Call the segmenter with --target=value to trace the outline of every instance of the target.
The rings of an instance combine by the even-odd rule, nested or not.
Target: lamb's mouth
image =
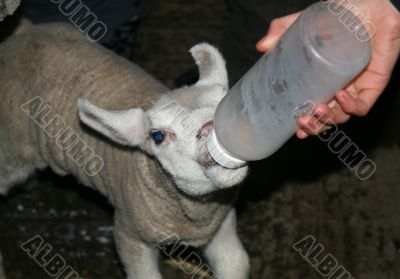
[[[217,165],[217,162],[212,158],[211,154],[210,154],[207,149],[202,155],[201,161],[202,165],[206,167],[207,168],[212,167]]]
[[[211,120],[205,123],[199,130],[197,134],[197,139],[201,142],[202,146],[200,150],[199,158],[198,160],[200,164],[207,168],[209,168],[217,165],[217,163],[212,157],[209,152],[207,148],[206,140],[210,133],[213,129],[214,128],[213,121]]]

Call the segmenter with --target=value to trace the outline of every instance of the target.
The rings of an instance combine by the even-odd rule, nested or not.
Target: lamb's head
[[[84,100],[79,100],[79,117],[87,125],[120,144],[137,147],[156,157],[163,167],[171,176],[180,190],[190,195],[197,196],[236,185],[242,181],[247,173],[248,167],[244,166],[236,169],[226,169],[215,163],[209,154],[206,147],[206,140],[213,127],[213,117],[218,104],[227,92],[228,84],[225,62],[218,50],[211,46],[203,43],[195,46],[190,50],[199,68],[200,79],[195,85],[183,87],[166,94],[157,101],[151,109],[146,112],[139,108],[122,111],[108,111],[98,108]]]

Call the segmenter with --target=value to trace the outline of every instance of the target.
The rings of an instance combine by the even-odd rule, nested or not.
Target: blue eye
[[[158,144],[162,143],[165,138],[165,134],[161,131],[156,131],[151,133],[152,138],[156,144]]]

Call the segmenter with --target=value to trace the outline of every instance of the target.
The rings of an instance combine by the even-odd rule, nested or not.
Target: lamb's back
[[[125,151],[91,131],[80,123],[77,114],[77,98],[84,98],[105,109],[120,110],[136,107],[147,109],[164,93],[168,90],[165,86],[134,64],[118,56],[99,45],[89,42],[79,31],[66,24],[57,23],[51,24],[25,26],[22,30],[0,44],[0,123],[0,153],[12,154],[24,161],[34,161],[44,167],[50,159],[54,170],[63,173],[62,169],[75,175],[84,180],[81,174],[81,170],[69,162],[65,152],[54,144],[55,139],[48,137],[20,107],[34,98],[39,98],[43,101],[43,105],[49,105],[52,111],[47,120],[58,114],[74,132],[100,154],[106,160],[116,158],[106,158],[110,156],[117,157]]]

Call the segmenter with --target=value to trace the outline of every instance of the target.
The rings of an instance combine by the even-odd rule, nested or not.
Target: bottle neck
[[[220,143],[217,138],[215,131],[214,129],[210,134],[207,140],[207,147],[210,154],[213,159],[220,165],[226,168],[232,169],[237,168],[244,166],[246,162],[235,157],[230,154],[225,149]]]

